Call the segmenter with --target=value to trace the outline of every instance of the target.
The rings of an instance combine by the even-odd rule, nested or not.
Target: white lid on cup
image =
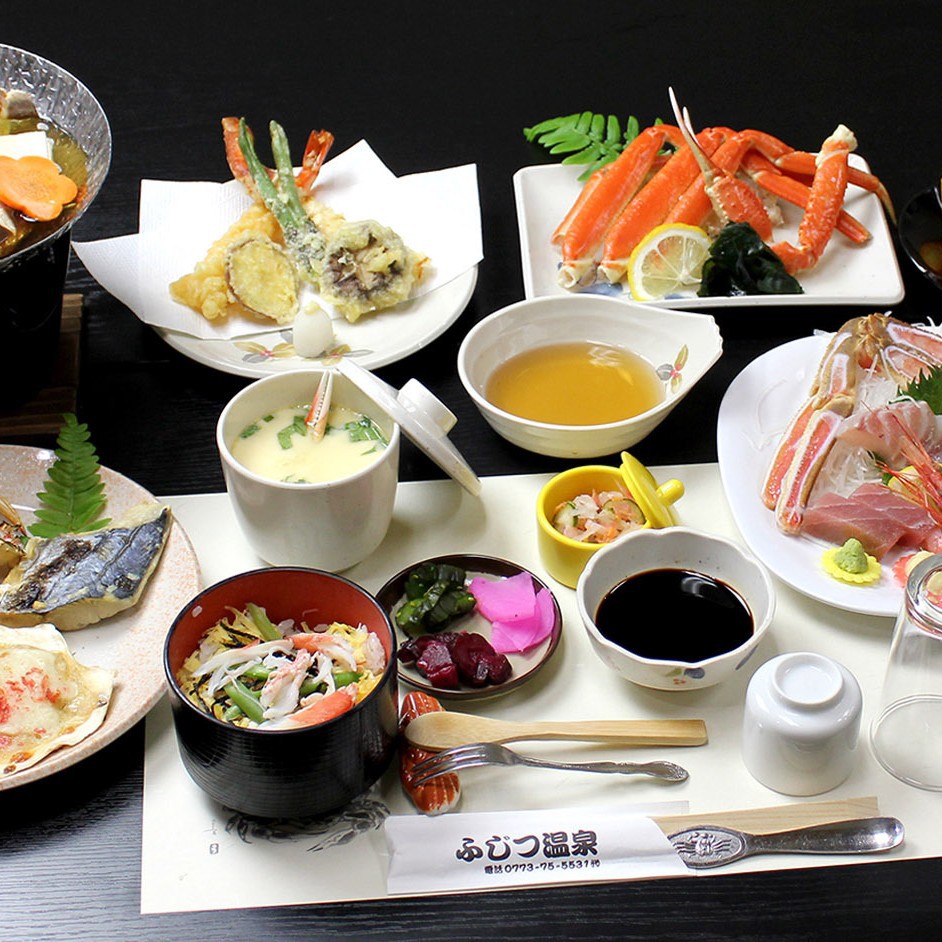
[[[334,367],[372,399],[401,427],[403,432],[426,455],[473,496],[480,496],[481,482],[463,457],[446,436],[457,420],[453,413],[418,380],[410,379],[399,392],[362,367],[345,358]]]

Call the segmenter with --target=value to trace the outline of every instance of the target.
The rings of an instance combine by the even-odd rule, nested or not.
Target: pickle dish
[[[722,341],[715,321],[708,315],[657,309],[600,296],[588,295],[543,297],[521,301],[488,315],[467,333],[458,352],[458,372],[463,386],[485,420],[500,436],[520,447],[539,454],[565,458],[591,458],[614,454],[642,440],[677,406],[721,355]],[[627,392],[641,384],[652,385],[654,398],[639,400],[636,414],[621,405],[628,397],[612,393],[607,381],[618,374]],[[504,386],[519,392],[530,390],[535,402],[528,418],[515,402],[510,409],[499,395]],[[549,373],[546,394],[535,392],[534,377],[541,371]],[[519,375],[503,376],[515,363],[521,363]],[[546,353],[544,363],[523,362]],[[548,359],[554,351],[560,358]]]

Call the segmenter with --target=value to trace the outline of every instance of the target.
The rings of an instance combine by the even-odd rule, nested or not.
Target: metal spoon
[[[774,833],[756,835],[718,826],[691,827],[669,835],[668,839],[686,865],[694,870],[721,866],[751,855],[770,853],[833,854],[853,854],[886,851],[901,844],[904,838],[904,827],[898,819],[890,817],[874,817],[799,828]]]

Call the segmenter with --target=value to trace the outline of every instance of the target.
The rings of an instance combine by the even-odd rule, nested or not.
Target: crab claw
[[[726,140],[714,153],[712,159],[701,148],[695,136],[688,111],[685,107],[682,112],[671,87],[669,91],[671,103],[678,125],[700,168],[705,192],[722,226],[734,222],[748,222],[763,240],[771,238],[773,226],[768,214],[760,198],[748,183],[735,176],[735,171],[749,145],[748,141],[734,134],[728,136]]]

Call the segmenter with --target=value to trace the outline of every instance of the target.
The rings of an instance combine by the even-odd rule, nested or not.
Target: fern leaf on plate
[[[106,527],[111,521],[101,516],[106,504],[97,453],[91,442],[87,424],[77,422],[75,415],[68,413],[63,416],[64,421],[58,437],[54,463],[47,470],[47,476],[37,497],[41,505],[36,511],[37,522],[28,528],[33,536],[50,538],[67,533],[88,532]]]

